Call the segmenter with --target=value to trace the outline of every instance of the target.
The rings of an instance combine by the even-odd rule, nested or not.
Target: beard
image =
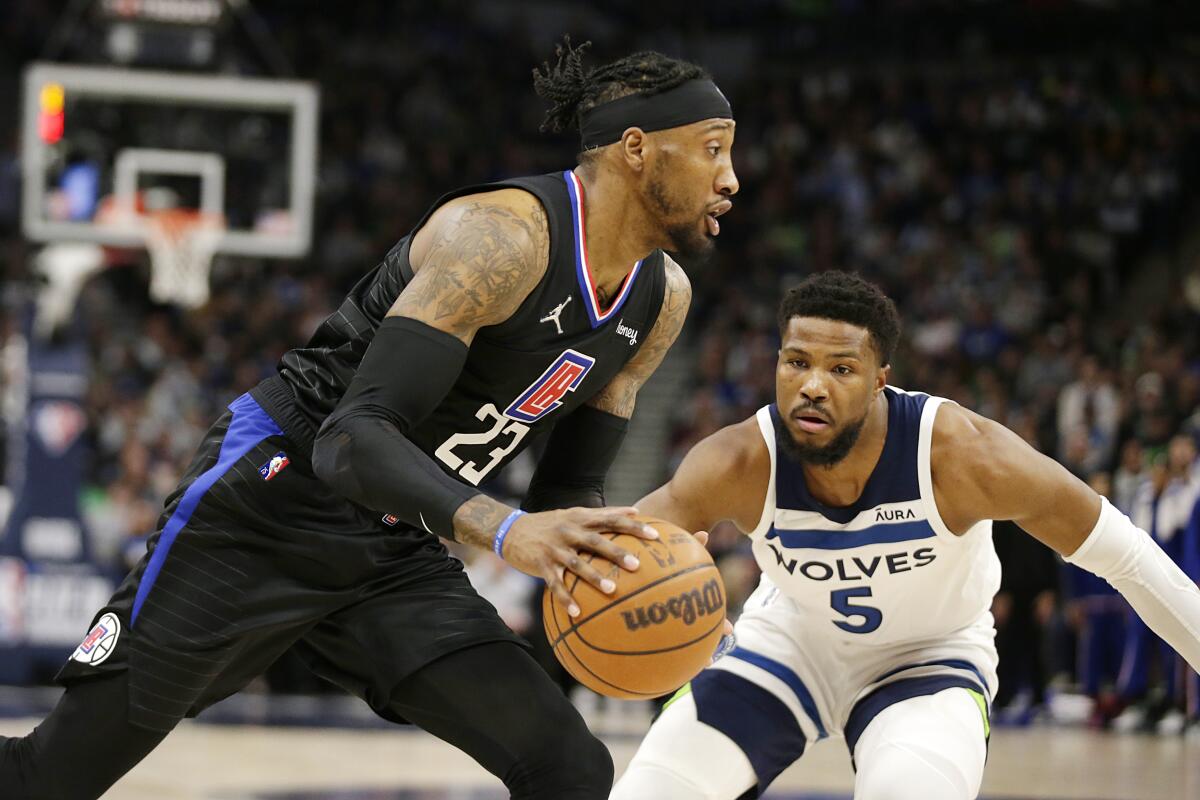
[[[860,419],[849,424],[824,446],[807,445],[796,440],[789,430],[784,426],[783,436],[779,437],[780,444],[785,454],[794,461],[817,467],[831,467],[842,461],[849,453],[858,440],[867,418],[865,413]]]
[[[692,267],[702,265],[711,255],[715,249],[715,243],[712,237],[705,233],[697,230],[694,223],[667,226],[666,231],[671,243],[669,250],[673,253],[678,255]]]
[[[656,178],[648,184],[648,197],[664,221],[663,228],[670,243],[669,247],[665,248],[689,262],[689,266],[697,266],[707,260],[715,249],[715,240],[708,234],[703,214],[691,222],[666,222],[679,217],[684,213],[680,203],[673,201],[668,195],[665,183],[660,178]],[[702,223],[698,228],[697,222]]]

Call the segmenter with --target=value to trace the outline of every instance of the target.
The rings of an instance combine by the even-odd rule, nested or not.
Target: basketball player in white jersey
[[[1124,595],[1147,623],[1195,667],[1200,667],[1200,591],[1141,529],[1063,468],[1000,425],[943,399],[889,387],[889,364],[900,330],[895,305],[874,286],[844,272],[827,272],[810,278],[785,296],[779,316],[782,339],[776,374],[776,403],[702,441],[688,455],[671,481],[638,503],[639,511],[698,531],[729,519],[750,537],[764,578],[736,624],[737,647],[677,693],[653,726],[612,795],[613,800],[731,800],[755,797],[813,741],[844,736],[856,766],[855,800],[968,800],[979,792],[985,760],[990,700],[997,688],[993,619],[988,609],[1001,577],[991,538],[991,520],[1012,520],[1070,561],[1105,578]]]

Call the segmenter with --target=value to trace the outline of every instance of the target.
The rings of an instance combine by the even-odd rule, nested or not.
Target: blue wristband
[[[527,512],[518,509],[509,514],[501,524],[498,529],[493,539],[492,548],[496,555],[503,559],[503,547],[505,539],[510,529],[517,519]]]

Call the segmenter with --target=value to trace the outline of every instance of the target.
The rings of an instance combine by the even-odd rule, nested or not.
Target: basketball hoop
[[[147,213],[145,218],[147,247],[153,264],[149,296],[157,302],[175,303],[186,308],[195,308],[204,304],[209,298],[209,278],[213,257],[221,241],[226,226],[221,216],[192,209],[171,208]]]

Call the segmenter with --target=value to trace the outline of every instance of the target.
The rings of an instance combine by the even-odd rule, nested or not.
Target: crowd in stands
[[[777,338],[775,310],[784,288],[815,269],[853,269],[878,283],[898,302],[907,331],[892,373],[893,384],[947,397],[1005,424],[1112,500],[1200,578],[1200,460],[1200,294],[1194,281],[1168,273],[1153,302],[1138,301],[1144,265],[1170,263],[1186,246],[1185,215],[1194,208],[1200,121],[1189,108],[1200,96],[1200,83],[1180,61],[1115,56],[1111,61],[1019,61],[965,76],[953,69],[864,70],[836,69],[761,87],[769,101],[756,106],[765,136],[749,146],[739,213],[755,220],[736,253],[697,294],[696,371],[676,426],[669,472],[695,442],[773,401]],[[1159,653],[1142,625],[1107,585],[1064,565],[1011,524],[996,525],[997,548],[1008,568],[996,607],[1003,685],[997,704],[1041,704],[1051,675],[1069,675],[1101,701],[1094,721],[1101,723],[1134,703],[1120,724],[1179,727],[1186,696],[1194,719],[1199,701],[1169,650]],[[745,560],[746,545],[730,526],[714,535],[714,547],[728,549],[728,561]],[[1150,668],[1166,698],[1148,698]],[[752,588],[753,571],[739,588]]]
[[[1200,73],[1163,31],[1129,31],[1119,19],[1108,26],[1111,46],[1065,49],[1002,27],[990,38],[968,23],[921,27],[899,44],[851,10],[841,17],[824,4],[736,4],[705,30],[678,33],[640,4],[616,3],[596,39],[597,60],[643,45],[695,57],[715,71],[739,118],[734,157],[742,187],[710,263],[691,272],[696,297],[680,351],[695,362],[661,472],[665,478],[693,443],[774,399],[775,307],[784,288],[814,270],[852,269],[877,282],[898,302],[906,329],[892,383],[947,397],[1005,424],[1099,490],[1163,542],[1200,578],[1200,461],[1200,277],[1187,261],[1200,176]],[[283,351],[303,341],[361,273],[371,267],[441,193],[464,184],[556,169],[573,162],[575,142],[536,133],[543,107],[532,91],[529,69],[549,56],[557,33],[595,22],[564,4],[554,24],[473,5],[471,25],[438,4],[363,2],[334,19],[313,4],[258,3],[299,75],[323,86],[316,230],[311,255],[294,263],[217,259],[211,302],[193,313],[149,303],[144,269],[109,270],[85,287],[80,310],[92,352],[87,515],[101,555],[120,562],[131,534],[147,534],[203,432],[227,402],[271,372]],[[1144,712],[1131,726],[1186,712],[1186,671],[1150,644],[1117,595],[1058,562],[1012,526],[997,526],[997,547],[1011,568],[995,608],[1011,691],[997,703],[1042,703],[1050,679],[1063,674],[1096,698],[1100,724],[1129,707]],[[16,124],[0,111],[0,266],[6,286],[25,282],[32,246],[19,236]],[[19,66],[35,57],[55,18],[41,3],[17,2],[23,11],[0,20],[0,108],[16,109]],[[744,540],[726,527],[712,537],[735,605],[758,579]],[[473,566],[516,628],[531,624],[522,584],[484,560]],[[12,335],[17,317],[10,303],[0,335]]]

